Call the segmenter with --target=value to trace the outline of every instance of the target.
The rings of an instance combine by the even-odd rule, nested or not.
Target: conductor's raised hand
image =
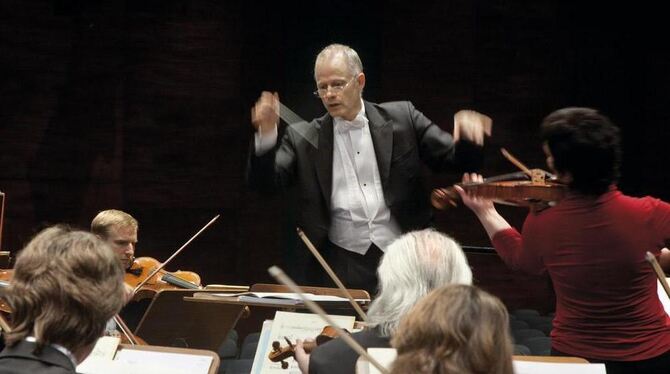
[[[484,114],[471,110],[461,110],[454,115],[454,139],[457,143],[461,139],[468,141],[481,146],[484,142],[485,135],[490,136],[492,127],[492,119]]]
[[[273,131],[279,120],[279,98],[277,92],[271,93],[267,91],[263,91],[261,95],[251,110],[251,121],[255,130],[263,134]]]

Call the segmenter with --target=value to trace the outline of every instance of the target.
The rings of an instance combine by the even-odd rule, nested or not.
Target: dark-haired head
[[[612,184],[616,183],[618,179],[621,154],[619,129],[605,116],[593,109],[572,107],[558,110],[551,113],[543,121],[541,125],[541,136],[548,159],[549,166],[566,179],[570,189],[585,195],[599,195],[607,191]]]

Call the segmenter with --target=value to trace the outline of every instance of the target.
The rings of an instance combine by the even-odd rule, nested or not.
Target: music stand
[[[185,301],[183,297],[192,296],[193,292],[220,293],[222,291],[210,290],[161,290],[156,294],[134,333],[151,345],[180,347],[202,349],[217,351],[219,347],[229,332],[235,325],[242,314],[245,305],[193,303]]]

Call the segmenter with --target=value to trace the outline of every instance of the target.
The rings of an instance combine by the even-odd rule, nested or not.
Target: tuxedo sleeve
[[[443,130],[413,106],[412,102],[407,102],[409,115],[411,121],[416,133],[419,146],[419,150],[422,161],[434,171],[448,171],[470,172],[478,170],[481,166],[483,162],[483,148],[471,142],[462,140],[455,142],[451,134]]]
[[[271,193],[287,187],[292,183],[295,176],[296,162],[296,153],[291,131],[288,128],[280,140],[273,148],[259,156],[256,153],[255,145],[253,139],[251,142],[247,165],[246,179],[249,186],[253,189],[267,193]]]

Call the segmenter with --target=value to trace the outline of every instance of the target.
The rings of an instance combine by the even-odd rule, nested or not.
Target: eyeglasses
[[[356,77],[354,75],[349,81],[345,82],[340,81],[329,85],[324,86],[319,88],[312,93],[317,97],[322,97],[326,96],[329,90],[336,94],[338,94],[344,90]]]

